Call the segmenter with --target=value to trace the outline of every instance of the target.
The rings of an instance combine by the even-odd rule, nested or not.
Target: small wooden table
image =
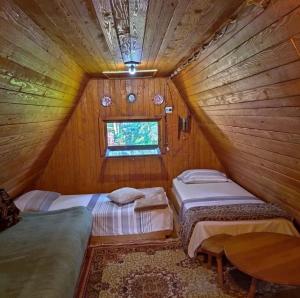
[[[258,232],[256,233],[248,233],[232,237],[231,240],[226,243],[224,249],[226,255],[230,262],[241,271],[251,276],[252,280],[247,298],[251,298],[255,296],[257,279],[284,285],[300,285],[300,238],[276,233]]]

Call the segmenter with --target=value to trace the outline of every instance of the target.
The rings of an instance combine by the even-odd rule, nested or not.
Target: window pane
[[[127,121],[125,122],[111,122],[107,123],[107,139],[108,147],[119,146],[133,146],[158,145],[158,121]]]

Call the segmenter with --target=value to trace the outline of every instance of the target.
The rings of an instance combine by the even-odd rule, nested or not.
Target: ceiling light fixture
[[[129,67],[128,71],[130,75],[132,75],[136,74],[136,65],[140,64],[140,62],[132,61],[127,61],[129,62],[125,62],[125,65],[129,66]]]
[[[126,78],[129,76],[133,78],[147,78],[154,77],[158,70],[156,69],[148,69],[140,70],[136,69],[136,71],[135,75],[130,75],[128,70],[107,71],[103,71],[102,73],[105,77],[109,79]]]
[[[129,71],[128,69],[129,74],[134,75],[136,72],[136,67],[133,65],[132,64],[129,68]]]

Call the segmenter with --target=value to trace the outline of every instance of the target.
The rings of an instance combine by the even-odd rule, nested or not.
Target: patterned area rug
[[[101,246],[93,248],[86,266],[85,274],[83,278],[81,290],[77,296],[87,298],[109,297],[128,298],[150,298],[185,297],[214,298],[245,297],[250,285],[250,278],[231,267],[227,266],[225,274],[225,284],[224,289],[219,288],[217,284],[217,278],[215,270],[207,270],[202,255],[193,260],[189,259],[184,253],[179,241],[172,241],[166,243],[137,245]],[[295,289],[288,287],[282,287],[267,283],[261,282],[258,285],[258,293],[256,297],[299,297],[292,294],[277,294],[283,290]]]

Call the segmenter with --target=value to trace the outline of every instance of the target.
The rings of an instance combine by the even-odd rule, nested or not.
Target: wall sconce
[[[191,129],[191,116],[189,115],[186,117],[178,117],[178,140],[180,137],[181,132],[186,133],[190,133]]]

